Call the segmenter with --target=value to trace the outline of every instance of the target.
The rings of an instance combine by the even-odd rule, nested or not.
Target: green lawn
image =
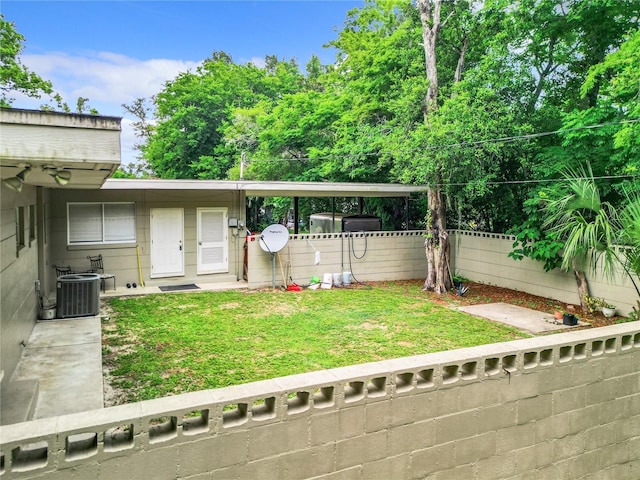
[[[127,391],[123,401],[134,401],[197,390],[226,386],[303,372],[509,340],[527,336],[513,329],[430,303],[416,284],[398,283],[380,283],[371,288],[338,289],[295,292],[273,291],[237,291],[178,294],[159,294],[140,297],[115,298],[108,301],[112,313],[110,319],[103,322],[103,358],[111,373],[109,382],[117,391]]]

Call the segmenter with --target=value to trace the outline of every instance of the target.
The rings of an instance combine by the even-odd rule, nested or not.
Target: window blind
[[[68,244],[118,243],[135,242],[135,203],[68,203]]]

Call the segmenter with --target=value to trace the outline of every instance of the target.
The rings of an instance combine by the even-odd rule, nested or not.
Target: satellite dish
[[[273,224],[264,229],[264,230],[260,236],[259,244],[262,249],[266,252],[273,254],[283,249],[287,245],[289,238],[289,232],[287,228],[280,224]]]

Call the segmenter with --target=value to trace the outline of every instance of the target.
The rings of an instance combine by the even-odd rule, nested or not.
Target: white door
[[[197,208],[197,235],[198,239],[197,252],[197,274],[223,273],[228,272],[228,245],[227,208]]]
[[[151,232],[151,265],[150,278],[177,276],[184,276],[184,213],[182,208],[162,208],[160,209],[151,209],[151,220],[150,224]]]

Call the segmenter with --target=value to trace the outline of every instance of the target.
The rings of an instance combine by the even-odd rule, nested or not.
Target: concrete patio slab
[[[3,378],[0,390],[0,425],[103,408],[104,404],[104,393],[102,367],[101,317],[84,317],[39,321],[35,326],[11,378]],[[101,297],[142,295],[158,293],[165,294],[242,289],[247,289],[247,281],[234,281],[197,284],[198,289],[174,292],[161,292],[158,286],[130,288],[118,286],[116,290],[101,291]]]
[[[111,297],[132,296],[154,294],[179,294],[209,291],[223,291],[244,289],[248,289],[248,282],[242,280],[238,281],[206,283],[196,283],[198,289],[192,290],[181,290],[170,292],[164,292],[160,290],[159,286],[154,285],[150,286],[138,286],[135,288],[127,288],[126,285],[119,285],[113,290],[108,289],[104,292],[101,292],[101,297]],[[181,283],[193,283],[193,282],[182,282]],[[167,286],[172,283],[167,282]]]
[[[458,307],[458,309],[466,313],[502,323],[527,332],[536,334],[555,331],[570,329],[575,327],[564,325],[560,322],[551,314],[509,304],[505,303],[494,303],[490,304],[486,304]],[[578,326],[585,326],[589,324],[583,322],[579,322]]]
[[[103,408],[103,390],[101,344],[101,326],[99,317],[87,317],[83,318],[41,321],[36,324],[12,377],[12,382],[37,379],[39,391],[33,415],[34,419],[43,418]]]

